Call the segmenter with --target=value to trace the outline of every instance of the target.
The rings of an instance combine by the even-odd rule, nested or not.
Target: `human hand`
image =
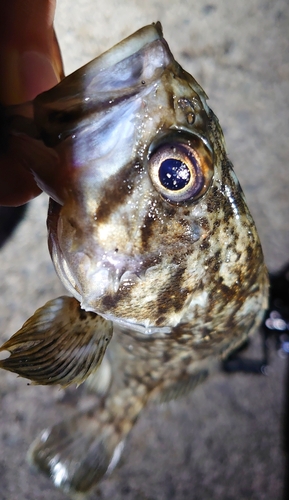
[[[53,23],[56,0],[6,0],[0,4],[0,103],[5,106],[24,102],[32,99],[38,94],[56,85],[63,76],[63,69],[60,51],[53,27]],[[40,157],[41,146],[32,141],[23,147],[23,138],[13,137],[13,140],[7,139],[4,144],[0,144],[0,205],[7,205],[16,206],[25,203],[41,193],[29,169],[29,165],[34,155]]]

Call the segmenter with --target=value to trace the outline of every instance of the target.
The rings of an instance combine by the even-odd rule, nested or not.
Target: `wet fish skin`
[[[34,123],[44,143],[58,158],[55,169],[35,167],[35,174],[41,187],[52,197],[48,217],[49,247],[56,270],[67,289],[86,311],[98,314],[114,325],[113,335],[99,368],[88,380],[100,397],[94,408],[46,430],[32,445],[29,458],[52,477],[53,482],[67,491],[86,492],[115,466],[126,438],[144,406],[150,401],[167,401],[191,389],[216,370],[222,360],[246,340],[259,324],[267,305],[268,279],[258,235],[238,181],[226,153],[223,136],[218,120],[206,103],[206,95],[197,82],[176,63],[162,35],[159,24],[144,28],[62,82],[53,89],[39,96],[34,102]],[[26,359],[25,376],[33,380],[35,355],[24,342],[28,331],[24,327],[7,343],[12,355],[0,365],[23,375],[23,367],[17,366],[18,346],[22,341],[21,357]],[[190,179],[182,188],[174,189],[167,175],[161,176],[159,166],[170,157],[189,165]],[[67,384],[66,373],[59,371],[56,382]],[[44,372],[39,368],[37,376],[46,384],[54,381],[45,380],[46,363]],[[52,330],[56,319],[52,314],[50,319]],[[82,310],[75,308],[75,321]],[[163,177],[169,188],[162,185]]]

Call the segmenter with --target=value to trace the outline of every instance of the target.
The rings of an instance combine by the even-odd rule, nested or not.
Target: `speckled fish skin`
[[[148,400],[168,400],[192,388],[213,372],[224,358],[245,341],[258,326],[267,305],[268,280],[259,238],[240,186],[226,153],[223,136],[218,120],[207,104],[205,94],[199,84],[174,61],[158,24],[145,27],[34,101],[35,120],[46,146],[54,149],[59,159],[58,167],[48,172],[35,171],[39,184],[51,197],[48,219],[49,247],[56,270],[64,284],[84,309],[98,314],[114,325],[113,336],[98,372],[91,376],[96,391],[105,396],[95,410],[47,430],[34,444],[30,454],[34,462],[51,476],[56,485],[68,490],[87,491],[107,472],[111,471],[121,452],[124,440]],[[201,184],[194,194],[186,194],[187,184],[179,190],[162,186],[161,174],[155,175],[156,163],[176,152],[191,159],[191,166],[200,171],[189,174]],[[65,429],[72,433],[68,448],[61,442]]]
[[[158,30],[153,25],[141,32],[155,39],[120,63],[121,69],[117,70],[117,64],[104,69],[86,89],[87,102],[94,101],[75,126],[69,122],[70,108],[53,126],[62,126],[62,135],[70,135],[66,140],[58,138],[54,146],[60,157],[63,171],[68,171],[62,190],[56,190],[63,207],[59,209],[52,201],[48,223],[51,253],[61,278],[85,310],[95,311],[114,321],[145,333],[166,339],[188,335],[187,343],[199,353],[224,353],[245,337],[254,325],[265,303],[267,278],[259,239],[241,189],[225,150],[223,136],[217,119],[207,105],[205,94],[192,77],[182,70],[174,60]],[[210,159],[203,157],[211,155],[213,163],[213,178],[205,194],[198,199],[176,204],[164,199],[152,183],[146,164],[150,148],[161,138],[162,143],[169,142],[174,134],[181,140],[199,139],[199,153],[203,155],[202,161],[209,163]],[[53,92],[60,92],[57,87],[44,96],[50,107],[46,116],[50,117],[53,111]],[[68,122],[68,131],[63,131],[64,121]],[[39,114],[43,123],[50,121]],[[81,111],[76,107],[75,114]]]

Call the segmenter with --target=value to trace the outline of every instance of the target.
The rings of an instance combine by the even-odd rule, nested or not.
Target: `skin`
[[[11,0],[7,2],[3,0],[1,4],[0,29],[0,71],[1,75],[0,88],[0,107],[1,115],[3,114],[3,106],[17,104],[30,100],[40,93],[56,85],[63,76],[63,68],[60,51],[53,27],[53,22],[56,4],[55,0],[25,0]],[[8,136],[0,146],[0,205],[17,206],[27,202],[41,193],[41,189],[37,185],[29,169],[29,160],[33,155],[35,146],[31,143],[28,148],[27,154],[20,157],[15,156],[20,138]],[[1,129],[6,127],[2,120],[6,118],[1,116]]]

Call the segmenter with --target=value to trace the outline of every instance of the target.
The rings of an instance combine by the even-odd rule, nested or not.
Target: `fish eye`
[[[210,184],[213,174],[213,156],[209,147],[199,136],[182,133],[176,133],[174,134],[169,134],[161,139],[158,144],[151,147],[149,152],[148,159],[149,172],[153,185],[163,198],[172,203],[192,202],[204,195]]]

